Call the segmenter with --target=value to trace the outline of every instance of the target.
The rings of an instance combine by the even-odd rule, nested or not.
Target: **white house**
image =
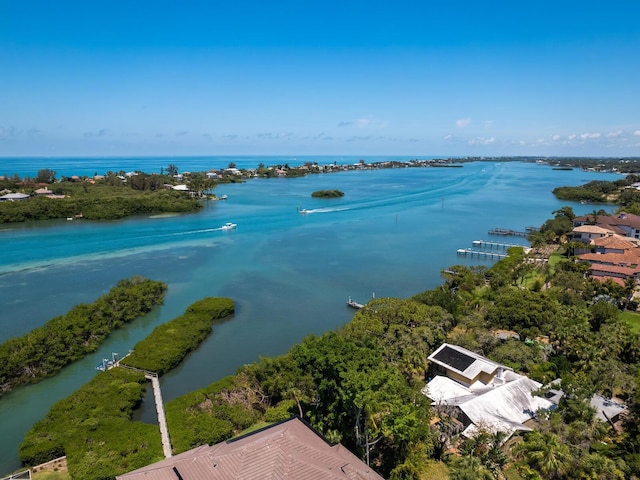
[[[541,388],[542,384],[516,373],[512,369],[458,346],[444,343],[428,358],[431,362],[430,372],[435,374],[421,392],[433,401],[431,405],[438,409],[445,410],[453,408],[454,415],[465,427],[463,435],[471,437],[481,428],[492,431],[502,431],[510,435],[518,430],[530,432],[531,428],[525,424],[534,418],[539,410],[548,410],[554,408],[554,404],[545,398],[532,394]]]

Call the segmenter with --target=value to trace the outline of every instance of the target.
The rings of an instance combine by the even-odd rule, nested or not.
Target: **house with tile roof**
[[[296,417],[240,437],[211,446],[204,445],[153,464],[116,477],[117,480],[253,480],[276,479],[322,480],[382,480],[384,479],[341,444],[331,445],[305,421]]]
[[[592,240],[610,236],[614,235],[614,231],[610,229],[601,227],[596,225],[581,225],[583,226],[574,227],[572,231],[572,239],[575,241],[582,241],[588,243]]]
[[[573,221],[574,227],[579,227],[585,225],[594,225],[611,230],[615,233],[628,237],[640,239],[640,216],[634,214],[623,212],[612,215],[588,215],[575,217]]]
[[[422,393],[432,400],[431,404],[436,410],[449,411],[464,426],[463,435],[473,437],[479,429],[503,432],[510,436],[517,431],[530,431],[531,427],[526,424],[534,419],[538,410],[548,410],[554,407],[553,403],[543,397],[532,394],[541,388],[542,384],[516,373],[510,368],[493,361],[459,346],[445,343],[429,356],[430,363],[430,379],[426,386],[422,389]]]
[[[591,265],[587,273],[590,277],[602,282],[610,280],[624,287],[627,278],[640,279],[640,216],[626,213],[621,213],[614,215],[603,215],[597,216],[589,215],[574,218],[573,240],[580,241],[589,246],[582,249],[576,249],[578,261],[587,262]]]

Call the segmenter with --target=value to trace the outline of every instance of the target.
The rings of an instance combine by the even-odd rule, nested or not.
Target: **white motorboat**
[[[237,224],[229,222],[227,222],[221,227],[223,231],[224,230],[231,230],[236,228],[237,226]]]

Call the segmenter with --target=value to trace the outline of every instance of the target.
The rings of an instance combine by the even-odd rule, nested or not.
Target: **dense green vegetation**
[[[21,201],[10,201],[0,202],[0,223],[8,223],[32,220],[61,219],[81,216],[85,219],[94,220],[117,219],[140,214],[154,214],[168,212],[193,212],[201,208],[201,202],[187,193],[171,190],[140,191],[120,186],[113,186],[105,184],[83,185],[73,182],[64,182],[52,186],[54,192],[65,195],[65,198],[56,198],[36,197]]]
[[[553,190],[554,195],[561,200],[580,201],[590,203],[614,203],[618,205],[626,211],[637,214],[640,210],[640,191],[629,187],[640,180],[639,175],[627,175],[626,177],[615,181],[592,181],[580,186],[572,187],[568,186],[558,187]]]
[[[344,196],[344,192],[337,190],[320,190],[312,193],[311,196],[317,198],[338,198]]]
[[[144,398],[146,381],[144,374],[120,367],[96,374],[95,378],[69,397],[55,404],[44,419],[36,423],[27,434],[19,452],[20,460],[27,465],[36,465],[63,455],[67,456],[68,467],[72,478],[87,479],[113,479],[116,475],[163,459],[161,441],[157,426],[131,420],[134,409]]]
[[[52,319],[42,326],[21,337],[11,339],[0,345],[0,395],[9,391],[19,385],[36,382],[54,374],[68,364],[95,350],[111,331],[149,312],[154,305],[162,303],[166,289],[166,284],[138,277],[119,281],[107,294],[90,304],[81,304],[76,306],[66,314]]]
[[[167,416],[173,436],[176,451],[183,451],[203,443],[214,443],[225,439],[259,420],[278,421],[297,414],[303,416],[332,441],[342,443],[354,451],[363,451],[366,442],[376,442],[376,448],[372,450],[372,461],[384,470],[394,465],[402,465],[411,456],[426,458],[433,448],[432,435],[429,428],[430,412],[427,399],[420,393],[427,354],[445,338],[446,319],[451,317],[439,307],[431,307],[412,300],[378,299],[370,302],[344,330],[307,338],[285,355],[274,358],[264,358],[259,362],[241,368],[237,375],[171,402],[167,406]]]
[[[131,366],[160,374],[165,373],[179,364],[187,353],[195,349],[210,333],[215,322],[226,318],[234,312],[234,302],[227,298],[205,298],[188,307],[185,314],[155,328],[151,334],[135,346],[133,353],[125,358],[122,363]]]
[[[69,397],[55,404],[43,420],[36,423],[26,436],[19,453],[21,461],[27,465],[35,465],[66,454],[72,478],[91,479],[112,479],[117,475],[163,459],[161,441],[157,426],[131,420],[134,409],[141,402],[145,392],[145,378],[144,373],[124,368],[115,368],[99,374],[91,381]],[[141,368],[152,368],[157,372],[165,372],[173,368],[186,353],[196,347],[209,333],[214,322],[233,313],[233,301],[223,298],[207,298],[191,305],[183,315],[155,329],[149,337],[136,345],[134,353],[126,362]]]

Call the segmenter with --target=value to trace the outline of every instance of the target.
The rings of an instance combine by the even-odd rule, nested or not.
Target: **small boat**
[[[229,222],[227,222],[221,227],[223,231],[224,230],[231,230],[236,228],[237,226],[237,224]]]
[[[225,194],[226,195],[222,195],[220,198],[220,200],[227,200],[228,198],[229,197]]]
[[[310,212],[306,209],[300,209],[298,212],[298,213],[303,214],[307,214]]]

